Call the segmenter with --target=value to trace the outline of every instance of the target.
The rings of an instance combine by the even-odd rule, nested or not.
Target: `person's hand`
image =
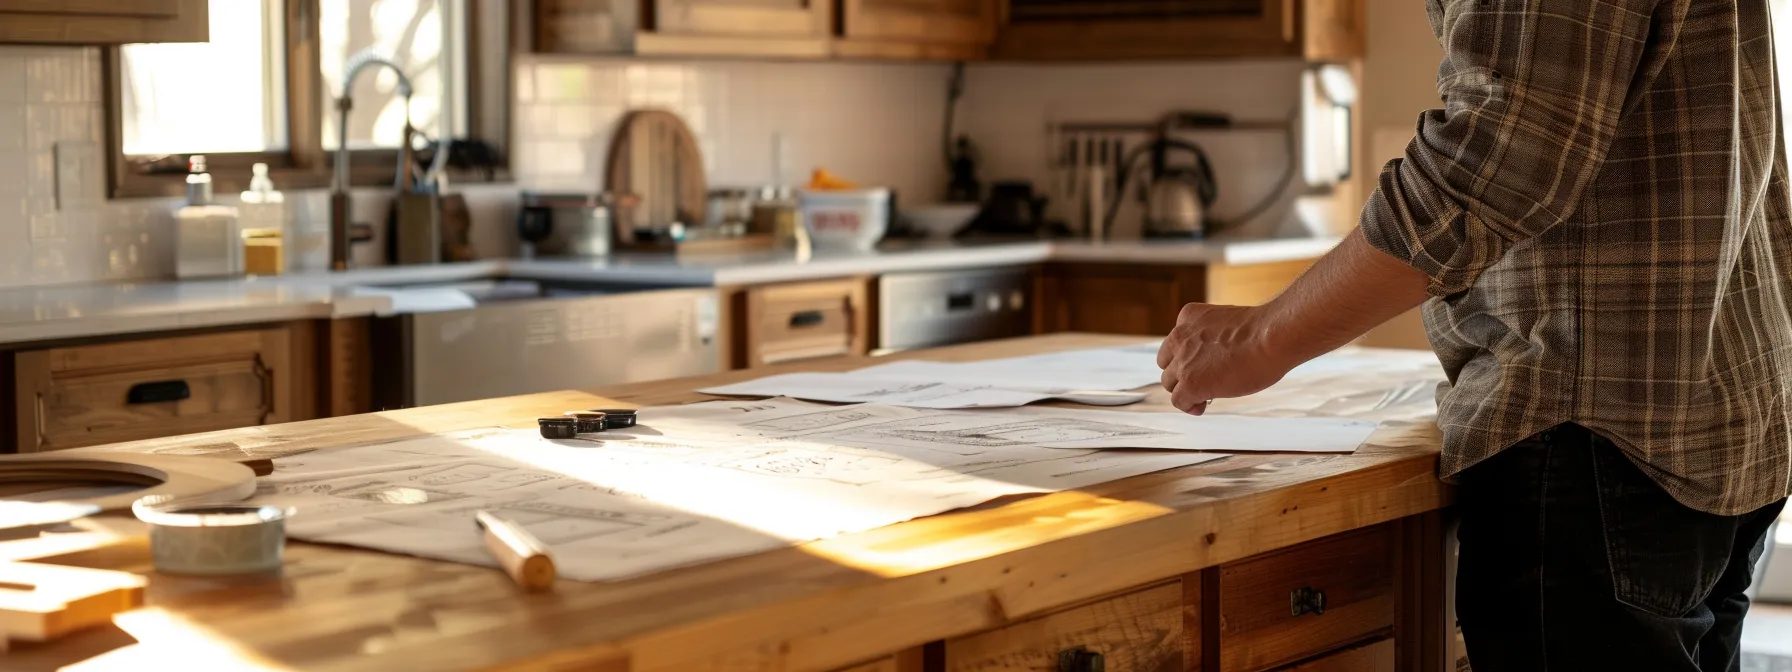
[[[1178,409],[1194,415],[1203,414],[1210,400],[1244,396],[1260,391],[1276,383],[1298,362],[1293,354],[1271,342],[1265,308],[1211,305],[1191,302],[1180,311],[1177,325],[1161,345],[1157,364],[1163,369],[1162,384],[1171,394],[1171,402]]]

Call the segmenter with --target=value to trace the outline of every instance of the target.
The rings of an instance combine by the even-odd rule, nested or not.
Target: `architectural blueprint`
[[[1172,442],[1179,428],[1142,421],[1153,414],[1058,411],[1044,413],[931,411],[879,405],[835,407],[773,399],[761,402],[717,402],[640,410],[641,426],[584,439],[545,441],[535,431],[497,428],[295,455],[277,460],[275,473],[262,479],[255,501],[295,508],[287,533],[298,540],[346,544],[465,563],[492,565],[473,522],[473,511],[486,508],[518,522],[551,547],[562,576],[579,580],[612,580],[869,529],[981,503],[1001,496],[1073,489],[1219,458],[1217,454],[1177,451],[1102,451],[1093,447]]]

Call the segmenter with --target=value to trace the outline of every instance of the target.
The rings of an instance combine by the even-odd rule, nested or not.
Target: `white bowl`
[[[860,189],[862,190],[818,191],[802,190],[797,193],[802,222],[816,249],[842,249],[864,251],[872,249],[887,230],[890,193],[889,189]]]
[[[981,211],[982,205],[971,203],[943,203],[902,209],[901,214],[917,229],[925,233],[930,237],[940,238],[951,237],[976,217]]]

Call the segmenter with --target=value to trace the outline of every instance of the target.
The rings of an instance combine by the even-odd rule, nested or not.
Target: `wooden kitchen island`
[[[1434,476],[1439,435],[1432,422],[1386,423],[1364,447],[1349,455],[1243,454],[1085,489],[1004,501],[805,545],[612,583],[560,582],[553,593],[525,594],[496,570],[338,546],[290,542],[283,577],[208,579],[154,575],[143,539],[101,542],[96,535],[64,534],[53,551],[40,539],[0,543],[0,558],[143,572],[150,577],[147,607],[118,616],[112,625],[41,645],[18,645],[0,660],[0,669],[155,670],[301,669],[362,670],[831,671],[875,672],[1057,670],[1256,672],[1260,670],[1429,672],[1444,669],[1442,514],[1451,494]],[[862,357],[583,392],[561,392],[236,430],[102,448],[267,456],[493,425],[533,427],[536,418],[576,408],[677,404],[708,398],[691,390],[788,370],[844,370],[866,365]],[[1059,334],[904,354],[964,361],[1138,342],[1136,338]],[[128,533],[137,521],[115,515],[101,521]],[[1168,401],[1160,390],[1143,407],[1163,410]]]

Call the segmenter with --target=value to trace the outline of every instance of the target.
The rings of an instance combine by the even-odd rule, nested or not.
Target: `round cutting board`
[[[636,110],[626,116],[614,138],[609,155],[607,190],[614,195],[634,195],[638,199],[633,206],[618,210],[616,239],[623,244],[633,243],[635,229],[661,229],[675,222],[690,226],[702,225],[706,209],[707,187],[700,147],[688,126],[675,114],[662,110]]]

